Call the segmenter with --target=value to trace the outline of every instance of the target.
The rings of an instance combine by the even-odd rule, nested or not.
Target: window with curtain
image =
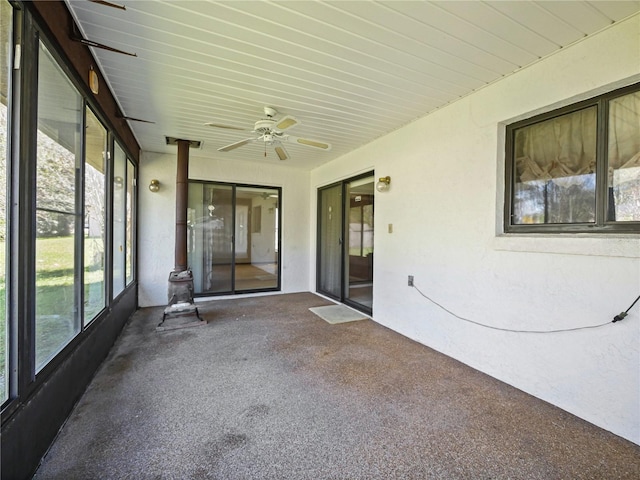
[[[640,94],[636,85],[511,125],[507,127],[507,168],[505,232],[592,232],[596,231],[637,232],[640,227]]]

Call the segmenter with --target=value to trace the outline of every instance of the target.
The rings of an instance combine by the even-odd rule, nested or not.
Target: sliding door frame
[[[231,286],[230,290],[222,291],[204,291],[200,293],[195,293],[194,297],[206,297],[280,291],[282,287],[282,187],[274,186],[247,184],[209,180],[189,179],[189,185],[195,184],[213,186],[231,187],[232,225],[232,249],[230,257],[231,277]],[[277,192],[278,196],[276,222],[277,220],[277,231],[276,235],[278,248],[277,254],[276,287],[271,287],[251,289],[237,289],[236,283],[236,247],[237,243],[236,232],[236,218],[238,202],[237,192],[243,188],[272,190]],[[247,223],[247,229],[251,229],[251,206],[249,205]],[[248,245],[248,251],[251,252],[251,245]]]
[[[373,308],[354,301],[350,299],[346,293],[349,286],[348,282],[346,278],[349,242],[347,237],[349,233],[347,219],[348,212],[346,207],[347,197],[347,185],[353,182],[369,177],[375,177],[375,171],[371,171],[320,187],[317,192],[317,214],[316,251],[316,291],[321,294],[352,307],[365,313],[371,315]],[[338,297],[330,292],[322,290],[322,265],[324,257],[323,255],[322,230],[322,191],[340,186],[341,197],[340,206],[340,218],[341,226],[339,244],[340,242],[340,293]]]
[[[342,302],[344,298],[344,291],[345,287],[343,279],[345,257],[344,240],[345,211],[343,203],[345,188],[345,184],[341,181],[318,188],[317,195],[317,239],[316,243],[317,247],[316,262],[316,291],[328,297],[336,300]],[[339,242],[340,246],[340,271],[339,275],[340,281],[340,292],[337,296],[331,292],[322,289],[322,266],[324,258],[322,236],[322,219],[323,215],[322,208],[323,204],[322,199],[322,193],[327,190],[332,189],[340,186],[340,225],[341,225]]]

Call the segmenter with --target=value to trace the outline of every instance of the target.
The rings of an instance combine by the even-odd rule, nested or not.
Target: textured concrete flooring
[[[329,325],[307,309],[329,303],[311,293],[213,301],[200,308],[209,325],[160,333],[155,332],[162,309],[142,309],[135,314],[68,421],[36,475],[37,479],[540,479],[640,479],[640,447],[633,444],[369,321]]]

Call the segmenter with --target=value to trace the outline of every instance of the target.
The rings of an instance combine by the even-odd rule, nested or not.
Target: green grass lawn
[[[36,245],[36,363],[38,369],[42,367],[80,331],[80,321],[75,311],[74,238],[70,237],[37,238]],[[101,239],[85,239],[84,308],[85,324],[104,308],[104,288],[103,243]],[[2,321],[0,325],[0,392],[5,392],[6,321]],[[0,318],[6,318],[5,305],[5,278],[2,274],[0,282]],[[4,255],[0,255],[0,272],[5,272]],[[4,252],[4,243],[0,242],[0,247]]]

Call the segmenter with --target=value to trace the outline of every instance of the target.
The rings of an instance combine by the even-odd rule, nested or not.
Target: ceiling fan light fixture
[[[278,114],[277,110],[272,107],[266,106],[264,106],[263,109],[265,115],[270,118],[274,117]]]

